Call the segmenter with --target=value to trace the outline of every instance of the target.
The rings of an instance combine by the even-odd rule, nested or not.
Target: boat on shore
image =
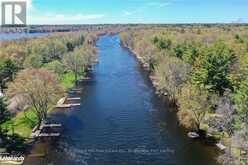
[[[198,133],[194,132],[189,132],[188,131],[187,136],[192,139],[196,139],[200,137],[200,135]]]

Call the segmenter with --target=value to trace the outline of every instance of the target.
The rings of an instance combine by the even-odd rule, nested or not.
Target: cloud
[[[248,23],[248,19],[240,18],[237,19],[233,21],[230,22],[236,24],[244,23]]]
[[[125,10],[121,13],[123,13],[123,16],[128,16],[133,15],[144,12],[146,10],[150,8],[154,8],[159,9],[169,5],[174,1],[176,0],[163,0],[165,1],[157,0],[156,2],[156,0],[152,2],[142,2],[140,6],[136,7],[132,10]]]
[[[158,8],[162,8],[162,7],[170,5],[170,2],[149,2],[151,3],[147,3],[147,6]]]
[[[134,14],[132,12],[128,11],[123,11],[123,15],[128,16]]]

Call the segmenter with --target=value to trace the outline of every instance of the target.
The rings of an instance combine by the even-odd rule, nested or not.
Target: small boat
[[[168,96],[168,93],[166,92],[163,93],[164,96]]]
[[[188,132],[187,136],[190,138],[195,139],[200,137],[200,135],[198,133],[194,132]]]

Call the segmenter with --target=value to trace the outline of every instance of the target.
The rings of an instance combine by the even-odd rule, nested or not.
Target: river
[[[5,41],[16,40],[28,38],[35,38],[48,36],[51,33],[0,33],[0,41]]]
[[[63,124],[64,128],[62,136],[55,142],[46,147],[45,152],[47,153],[45,157],[38,159],[28,159],[24,164],[76,165],[145,165],[213,165],[217,164],[215,160],[216,153],[213,147],[207,146],[198,142],[187,138],[184,129],[180,128],[176,119],[175,112],[170,108],[161,99],[157,97],[146,73],[142,71],[141,67],[132,53],[120,46],[120,41],[117,35],[101,36],[96,44],[99,52],[99,62],[90,75],[92,81],[86,82],[81,84],[84,89],[81,95],[81,105],[80,107],[53,114],[54,118]],[[41,143],[38,143],[35,148],[41,150]]]

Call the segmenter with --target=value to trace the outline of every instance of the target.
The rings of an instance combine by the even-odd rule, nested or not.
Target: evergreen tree
[[[10,119],[10,115],[8,109],[7,111],[7,106],[6,101],[4,97],[0,97],[0,136],[3,136],[4,132],[3,127],[2,129],[1,125]]]

